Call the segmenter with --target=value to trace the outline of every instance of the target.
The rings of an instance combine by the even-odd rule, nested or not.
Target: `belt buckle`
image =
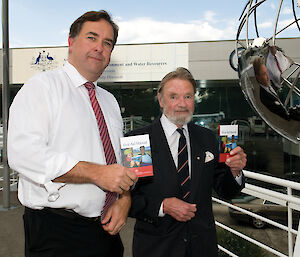
[[[100,220],[100,216],[96,216],[98,217],[94,217],[91,219],[95,222]]]

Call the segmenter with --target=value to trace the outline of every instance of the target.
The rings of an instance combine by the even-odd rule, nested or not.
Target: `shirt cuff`
[[[160,217],[164,217],[165,215],[165,213],[163,211],[163,202],[162,202],[160,207],[158,216]]]
[[[46,163],[46,170],[49,172],[46,175],[45,184],[46,182],[54,180],[54,179],[63,175],[69,171],[74,167],[76,166],[79,161],[68,154],[66,153],[59,153],[61,154],[56,154],[49,158]]]
[[[58,199],[60,195],[59,193],[59,189],[66,185],[64,184],[66,183],[53,183],[51,180],[44,185],[46,190],[47,190],[48,194],[48,201],[50,202],[54,202]]]
[[[243,172],[241,171],[239,175],[235,177],[236,182],[240,185],[242,185],[242,180]]]

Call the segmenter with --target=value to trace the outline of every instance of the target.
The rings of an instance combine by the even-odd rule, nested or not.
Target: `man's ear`
[[[72,52],[72,47],[74,42],[74,38],[71,38],[69,35],[68,40],[68,44],[69,52]]]
[[[163,104],[162,95],[161,93],[158,93],[158,99],[160,107],[163,108]]]

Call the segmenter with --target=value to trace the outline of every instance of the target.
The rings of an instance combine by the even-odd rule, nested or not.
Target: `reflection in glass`
[[[296,144],[300,144],[300,91],[298,82],[300,71],[300,64],[296,62],[286,55],[284,50],[279,48],[275,43],[276,36],[291,26],[299,28],[295,33],[299,36],[300,29],[298,24],[299,20],[296,15],[295,7],[293,2],[294,20],[282,28],[277,29],[281,8],[281,4],[278,5],[277,17],[274,16],[275,20],[273,32],[273,36],[269,38],[264,38],[260,36],[258,31],[256,17],[260,17],[257,13],[257,9],[262,9],[264,1],[257,2],[249,1],[242,13],[236,39],[236,49],[238,61],[238,70],[240,81],[240,85],[245,96],[248,101],[262,119],[273,129],[281,135]],[[250,28],[249,23],[249,16],[254,17],[254,25],[256,37],[253,41],[249,39]],[[239,37],[244,28],[246,35],[246,40],[240,40]]]
[[[280,99],[276,91],[278,88],[269,77],[267,68],[262,57],[255,57],[253,62],[253,66],[255,74],[256,79],[259,84],[260,88],[259,92],[260,98],[261,103],[264,105],[272,112],[287,120],[289,120],[289,116],[288,112],[283,104]]]

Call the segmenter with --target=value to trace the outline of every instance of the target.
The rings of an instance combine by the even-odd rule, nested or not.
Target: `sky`
[[[67,46],[69,28],[74,20],[87,11],[104,9],[112,15],[113,19],[119,26],[119,33],[118,44],[160,43],[167,42],[208,41],[221,40],[232,40],[236,38],[237,30],[239,23],[239,18],[247,2],[246,0],[210,0],[206,1],[194,0],[179,1],[175,0],[114,0],[110,1],[86,0],[14,0],[9,2],[9,44],[11,48],[61,46]],[[257,10],[257,20],[260,37],[270,38],[273,34],[275,21],[279,0],[266,0]],[[292,6],[292,0],[283,0],[278,27],[279,29],[293,19]],[[299,37],[300,33],[295,25],[277,36],[279,37]],[[249,38],[257,37],[254,33],[253,16],[251,16],[249,27]],[[300,7],[296,7],[296,14],[300,19]],[[239,38],[245,38],[244,30]]]

